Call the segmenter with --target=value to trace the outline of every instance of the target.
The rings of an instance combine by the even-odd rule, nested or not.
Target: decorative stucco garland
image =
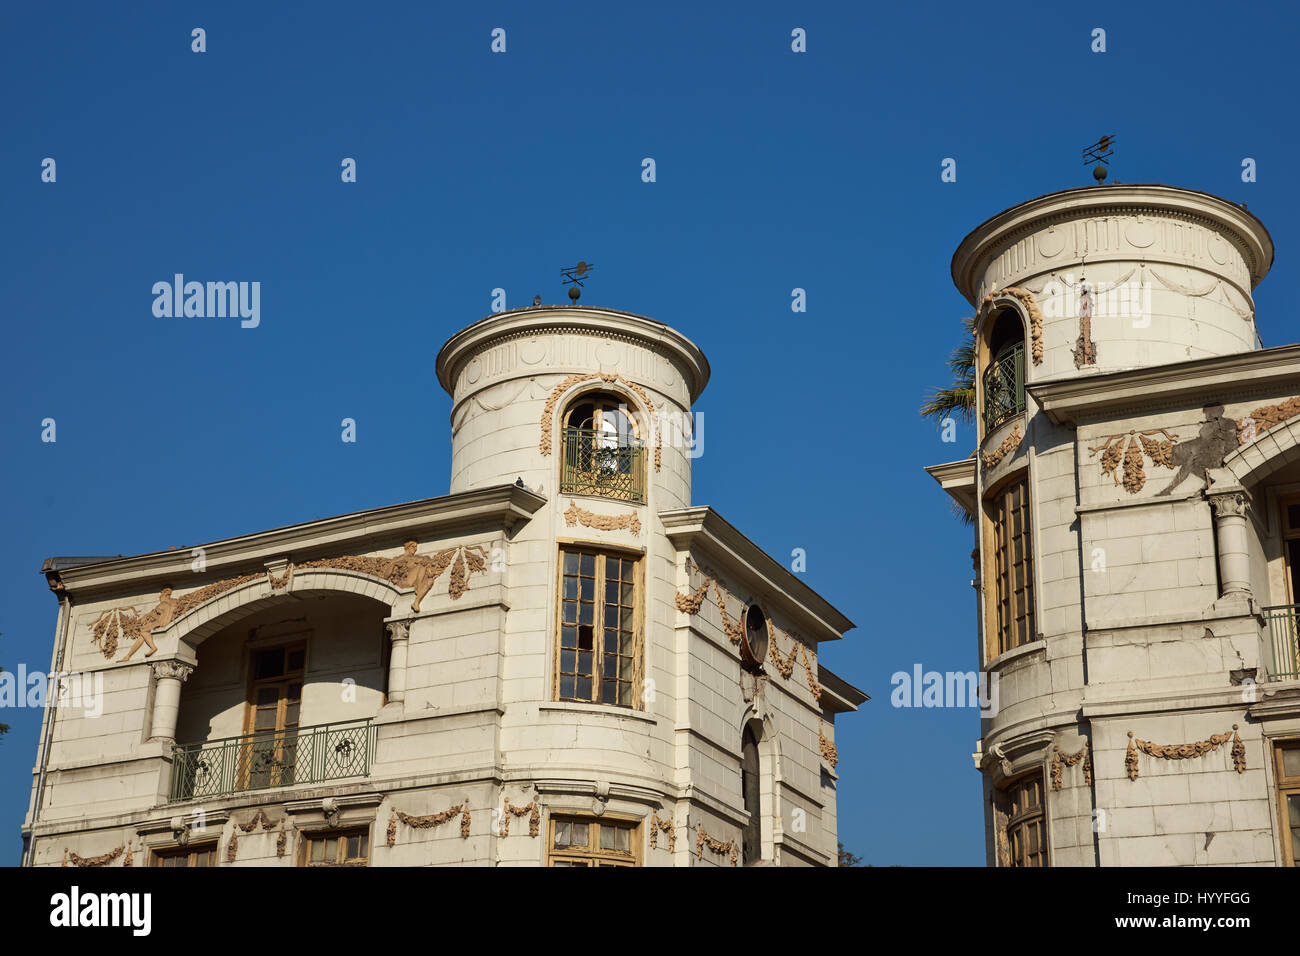
[[[713,588],[724,631],[732,644],[740,644],[743,632],[743,620],[732,620],[726,611],[726,598],[730,596],[730,592],[720,584],[717,576],[692,562],[688,556],[686,563],[688,574],[698,571],[706,579],[693,594],[675,593],[675,604],[678,610],[691,615],[698,613],[707,595],[709,588]]]
[[[1178,437],[1163,427],[1140,432],[1134,430],[1104,438],[1101,444],[1089,447],[1090,458],[1100,451],[1101,455],[1100,463],[1103,474],[1112,476],[1116,485],[1120,484],[1118,467],[1123,461],[1123,486],[1128,493],[1135,494],[1145,485],[1145,479],[1143,454],[1150,458],[1154,465],[1173,469],[1173,447],[1178,441]],[[1151,436],[1162,435],[1165,439],[1159,442]]]
[[[698,826],[696,843],[697,859],[701,859],[706,846],[711,852],[721,855],[729,855],[731,866],[737,866],[737,853],[735,839],[723,842],[711,838],[706,832],[702,826]]]
[[[123,844],[113,850],[95,857],[82,857],[66,848],[61,866],[66,867],[70,864],[75,867],[102,867],[107,866],[114,861],[128,849],[128,844]],[[124,867],[131,864],[124,862]]]
[[[1091,785],[1093,781],[1092,772],[1092,764],[1088,746],[1086,741],[1082,748],[1074,754],[1065,754],[1054,744],[1051,765],[1051,781],[1053,790],[1058,791],[1062,789],[1063,766],[1073,767],[1082,761],[1084,777],[1087,784]]]
[[[535,797],[529,804],[522,806],[512,806],[508,798],[505,797],[499,832],[499,836],[504,838],[509,836],[511,815],[519,817],[529,815],[529,837],[538,837],[541,819],[540,806]]]
[[[1293,397],[1276,404],[1256,408],[1246,417],[1236,422],[1238,445],[1244,445],[1285,421],[1300,415],[1300,397]]]
[[[1023,438],[1019,425],[1016,425],[1012,431],[1004,439],[1002,443],[990,454],[982,454],[981,458],[984,469],[989,470],[994,468],[1011,452],[1019,446]]]
[[[339,556],[292,564],[278,577],[265,570],[214,582],[180,598],[173,598],[170,586],[162,588],[157,605],[142,615],[130,606],[113,607],[103,612],[91,625],[92,641],[110,661],[123,638],[134,640],[133,646],[119,661],[129,660],[142,644],[150,644],[149,657],[156,650],[151,637],[153,631],[167,626],[190,611],[220,595],[245,584],[266,579],[276,591],[287,586],[295,570],[307,570],[320,568],[350,570],[375,576],[401,587],[411,587],[417,592],[411,610],[419,612],[421,602],[441,574],[450,567],[448,596],[455,601],[467,591],[473,573],[486,573],[488,550],[482,545],[457,545],[441,550],[430,556],[417,554],[418,542],[410,541],[404,545],[404,554],[394,559],[368,556]]]
[[[239,829],[246,833],[250,833],[254,831],[260,822],[263,830],[270,830],[276,828],[277,822],[272,820],[265,814],[264,809],[259,808],[254,816],[245,824],[238,824]]]
[[[641,524],[638,516],[634,511],[620,516],[600,515],[578,507],[576,502],[571,502],[569,507],[564,513],[566,525],[571,527],[578,524],[599,530],[629,530],[632,534],[640,536]]]
[[[981,302],[980,311],[982,313],[989,308],[996,297],[1009,296],[1018,300],[1024,307],[1029,317],[1031,333],[1031,350],[1033,365],[1041,364],[1043,357],[1043,346],[1042,339],[1043,319],[1042,314],[1032,293],[1027,289],[1016,287],[1010,287],[988,293]]]
[[[417,830],[440,826],[459,815],[461,819],[460,826],[460,837],[466,840],[470,835],[471,818],[468,799],[439,813],[421,816],[412,816],[394,808],[388,824],[386,838],[388,847],[393,847],[396,842],[398,821]]]
[[[1185,744],[1160,745],[1135,738],[1132,731],[1128,732],[1129,741],[1125,761],[1126,769],[1130,780],[1136,780],[1139,775],[1137,751],[1163,759],[1187,759],[1200,756],[1219,749],[1223,744],[1232,741],[1231,754],[1236,772],[1240,774],[1247,770],[1245,747],[1238,733],[1238,725],[1234,724],[1231,731],[1212,735],[1206,740]]]
[[[782,677],[788,679],[791,675],[798,658],[799,651],[801,644],[797,640],[792,638],[793,643],[788,656],[782,655],[778,648],[778,643],[774,636],[779,632],[773,624],[773,637],[769,645],[769,657]]]
[[[652,812],[649,822],[649,845],[651,849],[657,848],[657,836],[659,831],[666,831],[668,838],[668,852],[675,852],[675,831],[671,818],[661,820]]]
[[[539,442],[539,451],[544,457],[551,454],[553,421],[555,406],[562,394],[572,387],[586,381],[601,380],[608,384],[618,381],[634,391],[644,404],[650,421],[654,423],[654,406],[648,395],[642,387],[618,374],[594,373],[579,373],[569,376],[561,382],[552,390],[544,407],[541,423],[541,436]],[[654,466],[657,473],[661,469],[662,434],[656,427],[655,436]]]
[[[836,746],[824,735],[824,722],[819,728],[819,740],[821,756],[828,761],[833,769],[837,768],[838,760],[838,752]]]

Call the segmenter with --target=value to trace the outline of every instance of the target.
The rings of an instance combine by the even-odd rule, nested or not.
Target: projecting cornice
[[[1181,404],[1231,400],[1300,383],[1300,345],[1287,345],[1268,349],[1103,374],[1044,381],[1027,386],[1027,391],[1053,422],[1059,425],[1073,425],[1103,418],[1112,413],[1127,409],[1150,409]]]
[[[126,585],[139,587],[181,577],[191,570],[192,547],[202,547],[208,575],[260,568],[268,561],[287,556],[300,560],[321,554],[358,553],[397,544],[407,539],[451,533],[509,528],[530,518],[548,499],[523,487],[511,484],[361,511],[194,546],[128,557],[93,559],[94,563],[71,567],[61,566],[63,559],[48,558],[41,571],[62,586],[55,591],[81,595],[112,591]]]
[[[658,354],[670,354],[683,371],[692,403],[696,401],[706,385],[710,375],[710,366],[702,351],[682,333],[658,321],[633,313],[610,309],[581,306],[538,306],[504,311],[487,317],[456,333],[441,347],[436,360],[436,370],[440,382],[449,394],[454,394],[455,382],[463,366],[484,349],[507,339],[553,332],[583,332],[636,343]]]
[[[976,511],[976,460],[974,456],[948,463],[924,467],[925,471],[932,476],[949,495],[969,514],[974,515]]]
[[[781,563],[769,555],[706,505],[660,513],[659,517],[670,540],[679,549],[697,548],[705,554],[711,570],[733,576],[792,619],[791,623],[817,641],[838,640],[847,631],[856,627],[852,622]]]
[[[1251,289],[1263,278],[1273,264],[1274,250],[1271,237],[1261,221],[1243,207],[1208,193],[1160,184],[1111,184],[1074,188],[1050,193],[1013,206],[980,224],[963,239],[950,262],[953,282],[970,304],[975,305],[979,277],[990,260],[1014,242],[1040,228],[1077,219],[1152,214],[1194,222],[1227,238],[1240,250],[1249,270]]]

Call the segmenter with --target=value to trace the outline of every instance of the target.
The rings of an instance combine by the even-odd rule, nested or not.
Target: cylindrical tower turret
[[[664,324],[631,313],[587,306],[537,306],[494,314],[453,335],[438,353],[438,379],[453,397],[451,494],[522,479],[526,486],[549,496],[555,492],[601,494],[649,504],[653,512],[689,506],[692,447],[691,405],[707,383],[710,366],[698,346]]]
[[[1031,325],[1024,357],[1028,381],[1156,365],[1257,349],[1252,290],[1273,264],[1273,242],[1262,223],[1242,207],[1210,194],[1168,186],[1115,184],[1063,190],[1022,203],[985,221],[963,240],[953,257],[951,271],[955,285],[978,310],[984,349],[996,353],[992,324],[999,318],[1000,305],[1016,303]]]

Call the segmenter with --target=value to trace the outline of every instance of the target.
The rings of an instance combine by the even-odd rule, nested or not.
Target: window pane
[[[1288,747],[1283,749],[1282,754],[1283,773],[1286,778],[1300,778],[1300,747]]]
[[[571,674],[575,672],[576,654],[575,650],[561,650],[560,665],[561,673],[566,673]]]
[[[592,681],[590,677],[578,677],[576,684],[576,697],[585,700],[592,700]]]
[[[569,600],[577,599],[578,589],[577,578],[566,576],[563,580],[563,588],[562,595],[564,599]]]
[[[592,660],[593,656],[590,651],[580,651],[578,653],[578,660],[577,673],[587,675],[592,674]]]
[[[305,649],[300,648],[295,650],[291,650],[288,655],[287,671],[302,671],[305,665]]]
[[[572,552],[564,552],[564,559],[563,570],[566,575],[577,575],[579,566],[579,559],[577,554]]]
[[[572,826],[572,846],[587,847],[589,844],[589,825],[586,823],[575,822]]]
[[[554,845],[558,847],[564,847],[570,845],[571,835],[571,823],[567,821],[557,821],[555,824],[555,836]]]
[[[573,677],[569,676],[562,676],[560,683],[560,697],[567,699],[571,699],[575,697],[575,681]]]
[[[588,577],[594,577],[595,571],[595,555],[590,553],[582,553],[580,559],[580,570],[582,575]]]

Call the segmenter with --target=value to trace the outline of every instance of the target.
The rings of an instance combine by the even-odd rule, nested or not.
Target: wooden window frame
[[[644,572],[645,564],[643,553],[586,542],[562,542],[558,545],[555,585],[555,611],[552,665],[553,669],[552,698],[558,702],[581,703],[637,710],[643,710],[642,690],[645,662],[644,620],[645,616]],[[566,697],[561,695],[563,674],[562,666],[564,614],[564,558],[566,553],[589,554],[597,557],[594,581],[592,694],[592,698]],[[630,701],[626,704],[601,700],[602,664],[606,653],[604,649],[606,560],[610,558],[633,562],[632,651],[632,676],[630,680]]]
[[[201,868],[188,861],[192,857],[200,853],[212,853],[212,867],[219,866],[218,852],[219,842],[211,840],[192,844],[155,847],[150,849],[148,863],[148,868],[165,868],[161,860],[184,857],[188,860],[184,868]]]
[[[300,686],[298,719],[294,725],[295,729],[302,727],[302,694],[305,689],[308,666],[309,632],[281,636],[264,644],[253,644],[248,647],[248,673],[242,736],[250,738],[256,733],[257,693],[261,686],[291,683],[296,675]],[[285,656],[286,669],[282,674],[271,678],[256,678],[256,661],[258,654],[279,649]],[[292,784],[281,782],[281,777],[273,776],[266,787],[252,788],[252,747],[249,756],[240,760],[239,790],[273,788]],[[288,698],[282,695],[276,703],[275,733],[287,732],[289,728],[285,726]],[[304,653],[302,670],[287,670],[287,659],[290,652],[300,649]]]
[[[372,828],[368,823],[359,825],[346,825],[333,829],[317,829],[303,832],[298,853],[298,866],[308,868],[369,867],[373,849]],[[365,837],[366,847],[365,856],[353,859],[336,859],[332,862],[311,862],[311,850],[313,843],[333,839],[338,841],[339,855],[346,851],[347,839],[353,836]]]
[[[999,791],[999,798],[1007,812],[1006,829],[1006,840],[1011,868],[1020,868],[1028,865],[1017,862],[1017,845],[1035,824],[1039,829],[1039,848],[1036,855],[1042,859],[1037,865],[1044,868],[1050,866],[1047,818],[1047,793],[1044,781],[1044,773],[1036,771],[1019,777],[1003,785]],[[1036,782],[1039,802],[1034,806],[1024,810],[1017,810],[1018,805],[1016,795]]]
[[[1300,798],[1300,775],[1287,776],[1284,771],[1283,752],[1289,750],[1300,752],[1300,738],[1272,740],[1272,748],[1274,757],[1275,789],[1278,797],[1279,831],[1283,854],[1283,865],[1287,867],[1298,867],[1300,863],[1291,835],[1292,826],[1289,819],[1288,797],[1293,796]]]
[[[641,867],[642,829],[638,818],[604,815],[598,817],[564,813],[550,815],[546,828],[547,850],[546,867],[555,867],[558,861],[582,862],[588,866],[625,867]],[[557,824],[572,823],[586,824],[588,828],[588,846],[584,848],[555,847],[555,836]],[[626,852],[600,849],[600,834],[602,826],[629,830],[629,850]]]
[[[984,512],[987,523],[986,539],[992,560],[987,563],[984,594],[987,620],[991,637],[987,653],[989,660],[1038,640],[1037,626],[1032,495],[1028,469],[1001,482],[984,496]],[[1017,564],[1023,565],[1024,587],[1016,589],[1014,572]],[[1022,517],[1022,530],[1018,536],[1010,531],[1016,510]],[[1019,562],[1012,560],[1013,548],[1017,539],[1023,543],[1023,556]],[[1019,490],[1021,497],[1020,504],[1009,504],[1008,499]]]

